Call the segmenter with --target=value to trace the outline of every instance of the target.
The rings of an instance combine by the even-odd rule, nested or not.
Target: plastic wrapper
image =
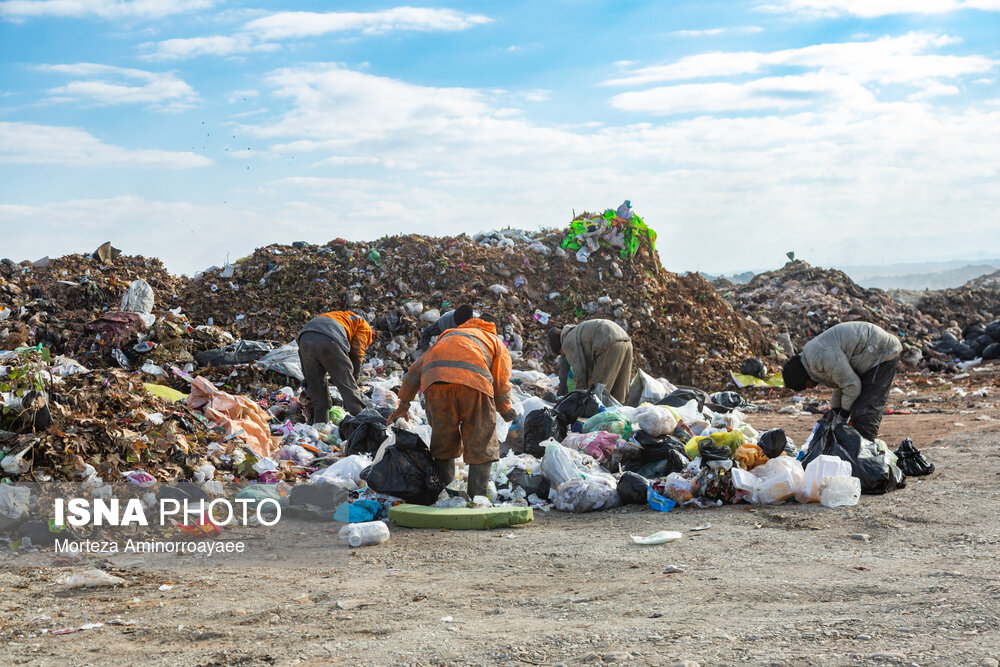
[[[665,408],[653,405],[642,405],[636,409],[633,419],[642,431],[654,437],[659,437],[672,434],[677,426],[677,421],[672,412]]]
[[[621,501],[617,492],[617,484],[612,476],[605,474],[596,474],[583,479],[570,480],[560,485],[557,489],[554,503],[557,510],[579,513],[587,512],[621,506]]]
[[[852,506],[858,503],[861,493],[861,483],[858,478],[851,476],[831,476],[823,479],[821,486],[820,501],[824,506],[833,508],[844,506]]]
[[[751,444],[744,444],[739,447],[733,455],[733,460],[746,470],[751,470],[758,466],[767,462],[768,458],[759,446]]]
[[[582,428],[584,433],[589,433],[598,431],[602,431],[616,434],[624,439],[630,438],[632,434],[632,429],[631,422],[620,412],[613,410],[607,410],[594,415],[586,420]]]
[[[683,536],[682,533],[675,531],[660,531],[648,536],[639,536],[631,535],[630,538],[634,543],[644,545],[658,545],[680,540]]]
[[[694,480],[689,479],[678,473],[671,473],[663,483],[663,495],[680,504],[690,501],[697,495],[698,488]]]

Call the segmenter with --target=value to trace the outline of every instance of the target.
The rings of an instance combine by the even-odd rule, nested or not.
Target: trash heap
[[[746,411],[754,409],[737,394],[725,391],[709,395],[690,388],[676,389],[663,379],[643,385],[644,398],[656,400],[636,407],[623,406],[598,391],[575,391],[552,405],[530,397],[521,404],[524,411],[507,442],[512,448],[495,467],[490,500],[546,506],[546,498],[558,511],[585,512],[628,504],[647,504],[658,511],[668,511],[678,505],[704,508],[744,501],[756,504],[780,503],[792,499],[835,506],[856,504],[861,493],[879,494],[905,486],[905,477],[897,466],[897,457],[882,441],[868,442],[831,412],[820,420],[800,453],[781,428],[761,433],[748,424]]]
[[[861,320],[871,322],[902,337],[905,342],[919,347],[937,333],[940,326],[926,311],[918,311],[895,300],[882,290],[861,288],[841,271],[814,267],[801,260],[787,262],[781,269],[760,274],[744,285],[720,284],[720,293],[738,312],[747,313],[766,330],[775,334],[787,333],[797,350],[813,337],[837,323]]]
[[[610,318],[627,330],[634,344],[637,364],[680,382],[720,388],[727,382],[726,371],[743,359],[766,352],[766,342],[759,326],[734,312],[699,275],[677,275],[660,269],[653,245],[656,236],[637,216],[622,222],[613,211],[602,215],[581,214],[568,231],[548,230],[533,232],[509,229],[468,236],[437,238],[413,235],[387,237],[373,243],[353,243],[338,239],[321,246],[297,243],[290,246],[270,245],[231,265],[207,271],[182,287],[178,296],[184,314],[194,323],[220,325],[245,340],[291,341],[309,318],[330,310],[353,309],[363,311],[375,327],[393,332],[392,340],[376,340],[367,355],[388,370],[401,370],[414,360],[420,330],[449,309],[464,303],[498,318],[500,333],[519,367],[543,372],[547,351],[544,332],[550,327],[593,318]],[[600,236],[581,238],[579,221],[601,219]],[[572,249],[597,247],[578,261]]]
[[[987,361],[1000,358],[1000,318],[984,326],[977,324],[967,325],[962,331],[962,340],[949,331],[944,331],[941,335],[930,347],[937,352],[960,365],[964,362]]]
[[[981,325],[1000,318],[1000,271],[970,281],[961,287],[923,292],[917,304],[919,310],[940,322],[942,328],[949,327],[957,331],[973,325]]]

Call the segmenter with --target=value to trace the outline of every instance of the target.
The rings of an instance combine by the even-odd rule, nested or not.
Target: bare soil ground
[[[622,664],[921,665],[998,665],[1000,650],[1000,418],[995,385],[986,397],[955,397],[951,384],[920,386],[921,407],[942,412],[886,417],[882,434],[893,447],[908,435],[938,468],[932,476],[909,480],[908,488],[883,496],[863,496],[858,506],[833,510],[818,505],[730,506],[706,510],[680,508],[664,515],[638,506],[582,515],[536,512],[533,524],[484,532],[448,532],[394,528],[389,543],[350,552],[336,544],[336,525],[296,523],[285,538],[328,548],[328,558],[266,566],[211,559],[196,567],[136,565],[121,557],[81,559],[80,566],[102,565],[128,582],[113,589],[69,590],[54,581],[64,572],[22,555],[0,556],[0,664],[165,664],[222,665],[293,664]],[[758,428],[784,426],[800,445],[817,418],[760,412],[749,419]],[[683,531],[684,540],[660,546],[640,547],[628,538],[665,529]],[[56,636],[41,631],[83,624],[83,618],[102,627]],[[761,403],[777,409],[789,403],[778,400]],[[710,521],[708,531],[690,531]]]

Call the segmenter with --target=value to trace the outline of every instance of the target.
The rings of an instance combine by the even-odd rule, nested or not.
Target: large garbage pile
[[[355,243],[336,240],[321,246],[298,243],[292,246],[271,245],[234,264],[206,272],[182,288],[179,297],[184,313],[193,321],[226,327],[244,339],[290,341],[311,317],[330,310],[355,309],[365,313],[371,323],[392,329],[393,340],[377,340],[368,354],[396,369],[413,361],[420,330],[442,313],[463,303],[498,317],[500,333],[518,364],[539,371],[548,361],[544,333],[549,327],[594,318],[614,319],[633,339],[638,365],[678,382],[717,388],[727,382],[725,373],[747,356],[757,356],[767,349],[760,327],[734,312],[699,275],[677,275],[661,269],[648,236],[630,238],[634,252],[596,242],[597,250],[587,251],[586,240],[581,247],[574,235],[555,230],[532,232],[508,229],[479,235],[439,238],[411,235],[384,238],[374,243]],[[584,214],[577,219],[604,218]]]
[[[918,311],[895,300],[882,290],[861,288],[841,271],[816,267],[796,259],[777,270],[757,275],[746,285],[738,286],[719,284],[720,293],[737,311],[749,314],[766,330],[789,335],[797,350],[814,336],[841,322],[861,320],[871,322],[899,335],[909,344],[920,346],[938,332],[939,324],[925,312]]]
[[[922,292],[916,306],[921,312],[934,318],[944,327],[950,327],[957,330],[966,328],[972,325],[984,325],[1000,317],[1000,271],[973,280],[958,288]]]

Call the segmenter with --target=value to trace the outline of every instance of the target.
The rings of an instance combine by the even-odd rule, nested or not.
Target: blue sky
[[[1000,0],[791,0],[667,2],[519,1],[423,4],[177,0],[0,0],[0,255],[21,259],[90,251],[107,239],[127,252],[161,257],[172,271],[191,273],[272,242],[362,240],[395,233],[453,234],[510,225],[529,228],[566,225],[574,211],[616,208],[626,197],[658,232],[664,262],[673,270],[733,271],[779,265],[788,249],[819,265],[842,265],[1000,255]]]

